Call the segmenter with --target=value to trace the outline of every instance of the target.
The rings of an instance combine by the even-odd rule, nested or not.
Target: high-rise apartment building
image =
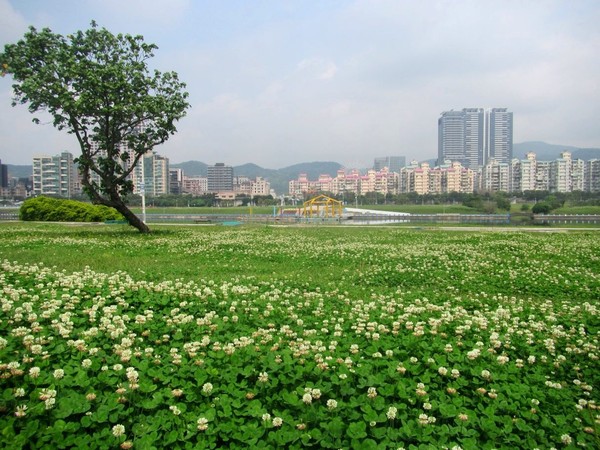
[[[586,161],[585,165],[584,184],[584,190],[588,192],[593,192],[595,193],[600,192],[600,159],[594,159]]]
[[[509,192],[510,186],[510,170],[511,166],[509,164],[498,161],[492,158],[482,169],[480,181],[480,190],[491,192],[497,192],[501,191],[505,192]]]
[[[464,154],[463,161],[457,161],[466,167],[471,168],[481,167],[484,163],[483,157],[485,144],[484,137],[484,110],[480,108],[463,108],[464,120]]]
[[[536,190],[537,172],[537,165],[536,154],[532,152],[528,152],[525,160],[513,159],[511,165],[511,175],[510,191],[531,191]]]
[[[406,158],[403,156],[387,156],[385,157],[379,157],[374,159],[374,163],[373,168],[376,171],[381,171],[384,167],[388,168],[390,172],[399,173],[401,168],[406,165]]]
[[[504,108],[494,108],[486,111],[482,108],[465,108],[460,111],[450,111],[442,112],[438,122],[438,165],[442,165],[448,162],[460,162],[465,168],[478,169],[485,165],[490,159],[494,159],[498,162],[508,164],[512,158],[513,113]]]
[[[8,172],[7,165],[1,163],[1,159],[0,162],[0,188],[8,188]]]
[[[59,155],[52,156],[46,155],[35,155],[33,158],[33,191],[34,195],[49,195],[68,198],[81,193],[81,187],[79,179],[77,167],[72,154],[68,152],[64,152]]]
[[[217,163],[213,166],[207,167],[208,189],[209,192],[233,192],[233,167],[225,165],[224,163]]]
[[[464,165],[466,164],[465,147],[465,115],[463,111],[448,111],[442,113],[438,121],[438,165],[442,165],[447,161],[457,161]]]
[[[513,147],[513,113],[504,108],[493,108],[486,112],[486,148],[484,164],[489,160],[492,159],[504,164],[508,164],[512,161]]]
[[[134,185],[134,193],[141,194],[143,189],[144,194],[152,197],[169,193],[170,182],[169,175],[169,159],[160,155],[155,152],[150,152],[142,157],[131,173],[131,178]]]
[[[175,195],[179,195],[183,193],[183,187],[184,173],[183,169],[179,168],[169,168],[169,193]]]

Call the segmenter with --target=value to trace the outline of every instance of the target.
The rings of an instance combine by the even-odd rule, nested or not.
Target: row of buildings
[[[234,176],[233,167],[221,163],[207,167],[207,176],[186,176],[182,168],[170,168],[169,159],[153,151],[142,157],[139,163],[129,175],[134,187],[134,194],[144,194],[148,196],[157,196],[169,194],[190,194],[195,195],[216,194],[218,198],[227,199],[234,199],[238,195],[255,196],[265,196],[271,194],[270,182],[260,177],[252,179],[244,176]],[[32,166],[31,195],[48,195],[68,198],[80,196],[82,192],[81,180],[77,166],[71,153],[65,152],[57,155],[37,155],[33,157]]]
[[[509,164],[491,158],[480,170],[466,167],[459,161],[447,162],[433,166],[427,162],[419,163],[415,161],[395,172],[385,167],[378,170],[372,169],[363,175],[356,169],[348,170],[340,169],[334,178],[327,174],[320,175],[317,180],[309,180],[306,174],[300,174],[298,178],[289,182],[289,196],[296,197],[318,192],[328,192],[334,195],[349,193],[364,195],[371,192],[382,194],[392,194],[415,193],[421,195],[428,194],[490,192],[508,192],[545,191],[566,193],[575,191],[600,192],[600,159],[587,160],[573,159],[570,152],[564,152],[554,161],[538,161],[535,153],[529,152],[524,160],[512,159]]]
[[[387,157],[375,159],[373,168],[363,173],[357,169],[339,169],[334,177],[324,174],[312,181],[304,173],[288,184],[289,195],[296,198],[319,192],[327,192],[336,195],[351,193],[364,196],[369,193],[390,194],[415,193],[420,195],[449,193],[546,191],[567,193],[575,191],[600,192],[600,159],[587,160],[573,159],[571,152],[563,152],[558,159],[550,161],[538,161],[535,153],[529,152],[524,159],[512,159],[509,164],[493,159],[479,169],[467,168],[459,161],[447,161],[443,164],[432,165],[428,162],[412,162],[404,166],[404,157]],[[188,194],[199,196],[212,193],[222,200],[234,200],[240,196],[254,197],[274,195],[268,180],[258,177],[234,176],[233,167],[220,163],[207,167],[207,176],[186,176],[182,168],[169,168],[169,159],[155,153],[151,153],[143,157],[139,165],[130,173],[135,193],[156,196],[168,194]],[[50,195],[68,198],[80,196],[82,192],[80,177],[72,153],[64,152],[58,155],[38,155],[33,158],[33,172],[30,180],[8,180],[6,165],[0,164],[0,189],[3,196],[25,197],[29,195]]]

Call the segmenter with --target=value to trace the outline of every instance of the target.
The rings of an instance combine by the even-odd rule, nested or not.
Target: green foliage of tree
[[[510,200],[505,193],[499,192],[493,197],[499,210],[508,211],[512,210],[511,209],[511,202]]]
[[[130,224],[142,232],[148,232],[149,228],[126,206],[123,197],[134,192],[130,174],[143,156],[176,132],[175,122],[184,117],[189,106],[185,86],[174,72],[149,71],[147,63],[157,46],[145,43],[142,36],[114,34],[92,22],[90,29],[65,36],[54,33],[48,28],[38,31],[32,26],[19,43],[6,45],[0,56],[2,75],[9,74],[13,77],[13,106],[26,103],[31,114],[46,110],[52,117],[54,127],[75,135],[82,153],[76,160],[81,174],[83,189],[94,203],[114,208],[121,213]]]
[[[537,214],[547,214],[553,209],[550,203],[546,202],[537,202],[532,208],[532,213]]]
[[[103,205],[94,205],[78,201],[41,196],[28,199],[22,204],[19,213],[20,220],[27,221],[44,221],[67,222],[103,222],[109,220],[123,220],[123,216],[114,209]]]

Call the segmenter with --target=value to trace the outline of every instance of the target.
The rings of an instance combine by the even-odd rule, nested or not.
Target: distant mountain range
[[[247,176],[251,178],[262,177],[269,180],[273,189],[278,193],[283,193],[288,191],[289,180],[296,179],[300,173],[306,173],[309,179],[314,180],[318,178],[320,174],[328,174],[335,177],[337,170],[345,166],[336,162],[309,162],[294,165],[279,169],[266,169],[254,164],[250,163],[239,166],[234,166],[234,175],[239,176]],[[586,160],[595,159],[600,159],[600,148],[581,148],[572,146],[549,144],[537,141],[517,143],[513,145],[513,157],[523,160],[528,152],[536,152],[537,159],[543,161],[553,160],[559,157],[562,152],[567,151],[571,152],[573,158]],[[208,164],[197,161],[189,161],[170,165],[171,168],[182,168],[187,176],[206,176]],[[31,177],[32,165],[13,165],[7,164],[9,177]],[[431,163],[435,164],[434,158]]]
[[[309,179],[317,179],[320,174],[328,174],[335,176],[337,170],[344,166],[335,162],[311,162],[297,164],[280,169],[266,169],[251,163],[233,167],[235,176],[246,176],[251,178],[262,177],[270,182],[272,188],[278,193],[288,192],[288,185],[290,180],[296,179],[300,173],[306,173]],[[173,168],[181,168],[187,176],[206,176],[208,164],[196,161],[189,161],[176,164],[169,164]]]
[[[518,143],[513,145],[513,155],[515,158],[524,159],[528,152],[532,152],[536,153],[536,160],[545,161],[553,160],[560,157],[560,153],[567,151],[571,152],[573,159],[580,159],[585,160],[596,159],[600,159],[600,148],[583,148],[565,145],[548,144],[540,141],[532,141],[528,142]]]

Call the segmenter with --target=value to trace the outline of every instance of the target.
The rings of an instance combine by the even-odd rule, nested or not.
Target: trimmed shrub
[[[94,205],[78,201],[40,196],[38,197],[27,199],[20,208],[19,215],[20,219],[24,221],[44,221],[67,222],[101,222],[109,220],[123,220],[122,215],[112,208],[101,205]]]
[[[537,202],[532,208],[532,213],[537,214],[550,214],[548,213],[552,210],[552,206],[549,203],[545,202]]]

